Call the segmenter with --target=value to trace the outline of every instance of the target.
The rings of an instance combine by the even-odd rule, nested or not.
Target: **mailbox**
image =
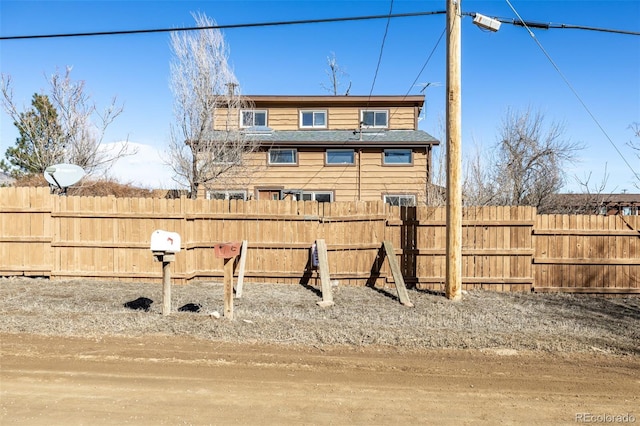
[[[229,242],[231,243],[218,244],[214,246],[214,250],[216,258],[223,258],[228,259],[236,256],[240,254],[241,242]]]
[[[150,247],[151,251],[156,252],[164,252],[175,253],[180,251],[181,239],[179,234],[177,233],[160,230],[157,230],[152,233],[151,238],[151,242]]]

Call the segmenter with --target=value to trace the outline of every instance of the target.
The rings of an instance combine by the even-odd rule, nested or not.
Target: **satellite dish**
[[[56,164],[58,165],[53,165],[46,168],[44,174],[45,179],[50,185],[54,185],[64,192],[68,187],[78,182],[85,174],[84,170],[79,166],[71,164]]]

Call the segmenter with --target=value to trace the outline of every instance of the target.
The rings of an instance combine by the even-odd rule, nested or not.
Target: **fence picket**
[[[347,284],[363,285],[371,280],[371,270],[383,240],[391,241],[398,254],[398,260],[407,284],[443,291],[446,259],[446,210],[434,207],[398,208],[378,202],[320,203],[305,201],[261,201],[168,199],[137,199],[106,197],[64,197],[50,194],[47,188],[0,188],[0,275],[49,276],[53,279],[84,278],[124,281],[161,281],[161,273],[149,250],[149,237],[155,228],[178,232],[182,237],[182,251],[172,265],[174,282],[183,283],[193,279],[223,280],[223,262],[213,256],[213,244],[247,239],[246,281],[298,283],[303,279],[311,245],[316,239],[324,239],[329,247],[329,269],[332,276]],[[492,207],[464,208],[463,215],[463,284],[465,289],[478,288],[511,291],[627,292],[640,293],[640,217],[537,215],[533,207]],[[391,282],[389,267],[384,264],[375,285],[386,285]]]

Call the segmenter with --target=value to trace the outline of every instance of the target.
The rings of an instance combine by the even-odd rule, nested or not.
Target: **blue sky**
[[[463,155],[469,155],[478,147],[486,151],[496,142],[498,129],[507,109],[523,110],[529,107],[542,112],[548,121],[564,122],[566,138],[585,145],[580,161],[567,172],[582,179],[592,172],[591,183],[601,181],[606,164],[609,175],[607,191],[640,192],[632,186],[633,173],[607,138],[611,140],[637,174],[640,170],[640,158],[625,144],[633,138],[629,125],[640,120],[640,36],[567,29],[533,30],[535,36],[581,99],[577,98],[525,28],[504,24],[496,34],[474,27],[471,16],[462,21],[462,49]],[[437,44],[445,25],[444,15],[392,19],[374,86],[373,82],[387,20],[224,30],[232,66],[245,94],[302,95],[328,94],[320,84],[327,84],[326,59],[333,51],[352,84],[351,94],[418,94],[422,88],[412,83],[432,83],[426,90],[426,116],[419,127],[444,140],[442,127],[445,111],[445,37]],[[17,103],[29,105],[33,93],[47,90],[46,76],[73,65],[72,79],[86,81],[86,88],[100,107],[116,95],[126,110],[109,129],[104,142],[125,140],[141,145],[143,154],[119,164],[113,171],[116,178],[149,186],[168,185],[170,178],[167,168],[160,165],[158,153],[166,148],[172,116],[172,96],[168,85],[170,54],[168,33],[90,37],[0,41],[0,72],[12,76]],[[388,14],[391,1],[13,1],[1,0],[0,5],[0,36],[7,36],[182,27],[195,25],[190,12],[203,12],[222,25],[231,24]],[[553,1],[509,0],[524,20],[640,31],[640,0],[602,1],[575,0]],[[506,0],[482,1],[462,0],[463,11],[505,18],[517,18]],[[393,13],[445,10],[446,1],[393,1]],[[0,154],[16,142],[17,131],[4,111],[0,118]],[[580,192],[580,188],[571,178],[565,190]],[[420,71],[435,47],[435,51],[421,75]]]

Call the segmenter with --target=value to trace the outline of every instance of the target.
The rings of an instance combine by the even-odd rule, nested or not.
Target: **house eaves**
[[[425,99],[425,95],[412,95],[408,96],[392,95],[364,96],[298,96],[276,95],[245,95],[244,98],[251,102],[257,108],[279,107],[290,106],[294,105],[299,108],[338,106],[368,108],[384,107],[388,108],[403,107],[416,107],[420,108],[424,105]]]
[[[362,132],[349,130],[299,130],[295,131],[273,131],[269,133],[246,133],[246,137],[259,142],[263,145],[306,147],[350,147],[398,147],[406,148],[439,145],[439,141],[425,131],[419,130],[363,130]]]

